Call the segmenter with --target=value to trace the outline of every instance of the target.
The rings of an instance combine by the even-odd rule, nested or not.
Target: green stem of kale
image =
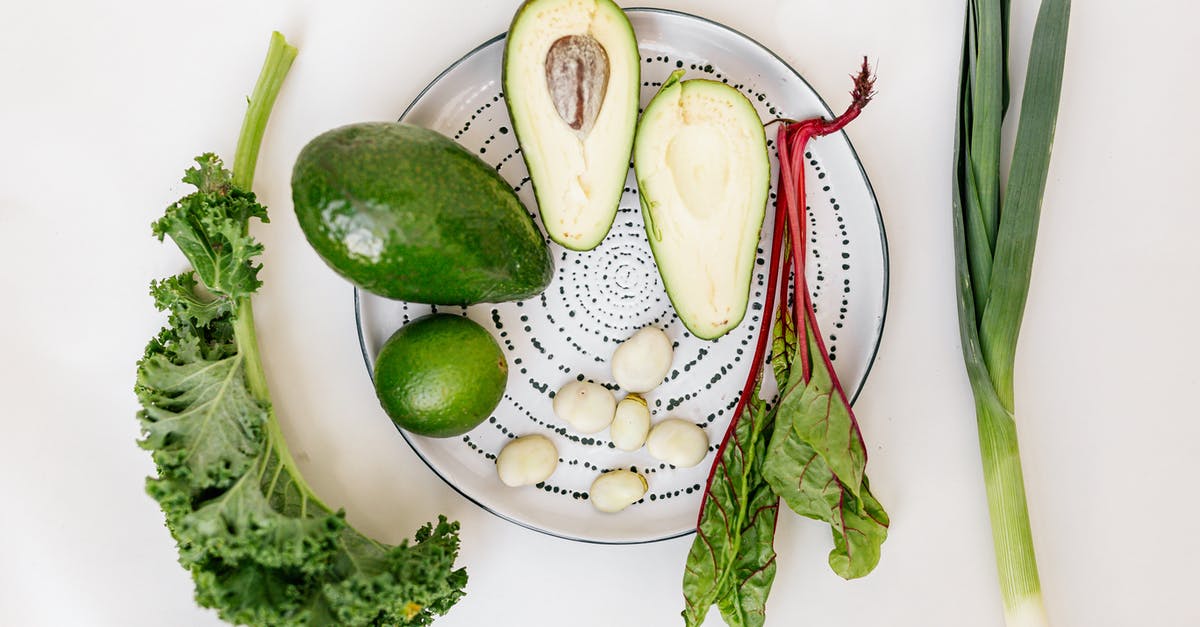
[[[272,32],[267,56],[247,108],[234,157],[233,184],[240,189],[248,192],[252,190],[257,158],[267,123],[277,95],[297,53],[297,49],[289,45],[280,32]],[[235,326],[235,334],[240,354],[244,356],[244,367],[247,386],[255,398],[269,406],[270,400],[265,374],[259,353],[250,296],[238,298]]]
[[[269,117],[280,89],[298,52],[296,48],[288,44],[282,34],[273,31],[270,41],[267,56],[253,92],[250,98],[235,152],[233,171],[233,185],[245,191],[252,191],[254,175],[259,152]],[[287,446],[272,405],[258,343],[250,295],[237,298],[234,328],[239,353],[243,358],[243,367],[247,386],[254,398],[267,407],[268,417],[266,431],[270,447],[279,458],[282,465],[293,477],[298,488],[320,507],[328,509],[305,482]]]
[[[239,352],[243,357],[243,368],[247,386],[254,398],[263,403],[270,404],[270,397],[264,369],[258,347],[253,311],[250,296],[245,296],[237,300],[238,306],[235,314],[234,329]]]
[[[254,90],[248,102],[248,107],[238,139],[233,166],[233,184],[239,188],[247,191],[251,190],[260,148],[268,119],[283,82],[298,52],[296,48],[288,44],[283,35],[277,31],[272,33],[269,45],[268,53]]]

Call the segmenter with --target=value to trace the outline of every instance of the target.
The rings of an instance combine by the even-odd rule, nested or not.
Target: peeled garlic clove
[[[556,394],[553,401],[553,412],[579,433],[586,434],[596,433],[608,427],[614,417],[616,402],[612,392],[597,383],[575,381],[563,386]]]
[[[619,512],[643,497],[648,489],[647,481],[642,475],[625,469],[620,469],[605,473],[596,478],[591,486],[589,499],[595,508],[601,512],[612,513]]]
[[[657,424],[650,432],[646,443],[647,449],[652,457],[680,468],[692,467],[700,463],[707,454],[709,442],[706,434],[703,429],[691,422],[676,418],[669,418]]]
[[[511,441],[501,451],[497,457],[496,464],[497,472],[501,481],[508,486],[514,487],[537,484],[549,478],[556,468],[558,461],[558,452],[552,441],[541,435],[529,435]]]
[[[616,348],[611,360],[611,366],[614,379],[621,388],[631,393],[642,393],[649,392],[662,383],[670,369],[673,357],[673,346],[671,341],[662,330],[654,327],[644,327]]]
[[[610,437],[612,442],[617,448],[627,451],[635,451],[642,447],[645,442],[650,426],[650,413],[646,401],[637,394],[630,394],[617,404],[614,418],[610,427]]]

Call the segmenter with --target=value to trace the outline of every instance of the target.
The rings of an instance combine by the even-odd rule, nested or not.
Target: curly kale
[[[193,271],[151,283],[155,306],[168,313],[168,325],[149,343],[137,369],[136,393],[143,408],[138,414],[144,437],[139,444],[151,452],[158,474],[147,481],[147,492],[159,502],[179,550],[179,562],[193,574],[198,604],[214,608],[225,621],[253,625],[427,625],[461,598],[468,575],[453,565],[459,548],[458,525],[443,518],[418,530],[414,541],[388,547],[361,534],[317,498],[299,473],[283,438],[268,396],[255,337],[250,299],[260,286],[258,257],[263,248],[248,232],[250,218],[267,221],[266,210],[249,190],[249,177],[235,178],[214,154],[204,154],[182,179],[198,190],[170,206],[153,227],[155,236],[172,238],[192,265]],[[296,52],[276,33],[243,129],[256,141],[240,142],[238,163],[243,163],[243,143],[255,154],[273,99]]]

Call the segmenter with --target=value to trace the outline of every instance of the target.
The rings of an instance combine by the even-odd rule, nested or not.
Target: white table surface
[[[354,121],[393,119],[431,78],[470,48],[506,28],[516,2],[243,2],[4,2],[0,8],[0,421],[0,625],[217,625],[215,613],[197,607],[158,507],[142,490],[153,464],[136,443],[134,363],[162,321],[146,293],[149,280],[181,269],[180,254],[150,237],[149,223],[184,190],[178,179],[194,154],[213,150],[231,159],[244,107],[272,29],[281,29],[301,50],[267,130],[254,189],[272,210],[272,223],[253,227],[267,250],[256,312],[268,377],[287,438],[314,489],[367,534],[395,543],[441,512],[460,520],[469,594],[437,625],[676,625],[681,607],[680,577],[691,537],[644,546],[595,546],[554,539],[502,521],[457,495],[418,460],[376,405],[357,347],[349,286],[327,269],[306,244],[290,211],[289,170],[302,144],[326,128]],[[1058,626],[1198,626],[1200,426],[1197,313],[1200,309],[1200,206],[1193,185],[1200,173],[1196,80],[1198,4],[1093,0],[1075,2],[1056,145],[1017,367],[1017,410],[1032,521],[1049,615]],[[963,1],[677,1],[651,4],[696,12],[752,35],[792,63],[837,109],[861,54],[878,60],[879,97],[849,131],[879,196],[890,240],[892,286],[887,328],[875,368],[856,407],[870,451],[871,484],[893,521],[880,566],[866,579],[844,583],[824,563],[831,542],[827,529],[786,512],[778,527],[779,571],[768,606],[769,625],[1000,626],[1001,617],[970,394],[961,363],[953,291],[949,172]],[[1020,86],[1034,11],[1028,0],[1013,0],[1013,83]]]

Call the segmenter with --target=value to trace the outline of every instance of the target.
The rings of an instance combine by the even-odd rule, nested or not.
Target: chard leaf
[[[834,511],[840,514],[840,526],[832,525],[835,547],[829,556],[829,563],[832,569],[843,578],[850,579],[864,576],[872,571],[879,562],[882,545],[886,539],[890,520],[883,507],[870,491],[868,479],[864,478],[859,501],[848,500],[843,492],[843,499]]]
[[[834,381],[834,376],[817,341],[811,323],[805,329],[811,366],[809,381],[803,381],[802,369],[792,369],[791,376],[781,397],[774,438],[791,437],[811,448],[856,498],[865,473],[866,455],[865,446],[846,398]]]
[[[732,568],[731,583],[717,600],[717,607],[728,625],[748,626],[762,626],[765,620],[765,605],[774,579],[776,568],[773,543],[778,514],[778,498],[765,482],[760,481],[749,496],[748,518],[743,525],[739,550]],[[760,449],[765,447],[760,441]]]
[[[764,433],[770,426],[772,415],[755,388],[743,414],[733,425],[734,430],[714,465],[709,487],[702,502],[697,532],[686,562],[683,586],[686,604],[683,614],[686,626],[693,627],[701,625],[710,607],[716,603],[727,624],[737,627],[760,627],[765,622],[765,603],[775,575],[774,533],[778,512],[778,500],[762,478],[761,468],[765,451]]]
[[[790,376],[792,365],[797,356],[798,344],[794,317],[788,303],[784,302],[779,305],[772,331],[771,363],[776,382],[780,389],[783,389]],[[783,289],[781,297],[786,300],[787,289]],[[786,245],[784,251],[784,258],[789,258]]]
[[[774,429],[762,473],[773,490],[796,514],[830,523],[835,545],[829,556],[829,564],[837,574],[847,579],[865,576],[877,565],[882,544],[886,538],[889,520],[881,505],[870,492],[865,475],[865,451],[846,398],[833,382],[833,377],[810,325],[805,325],[812,362],[810,380],[804,383],[800,368],[794,368],[775,417]],[[837,470],[843,468],[850,481],[843,480]]]

